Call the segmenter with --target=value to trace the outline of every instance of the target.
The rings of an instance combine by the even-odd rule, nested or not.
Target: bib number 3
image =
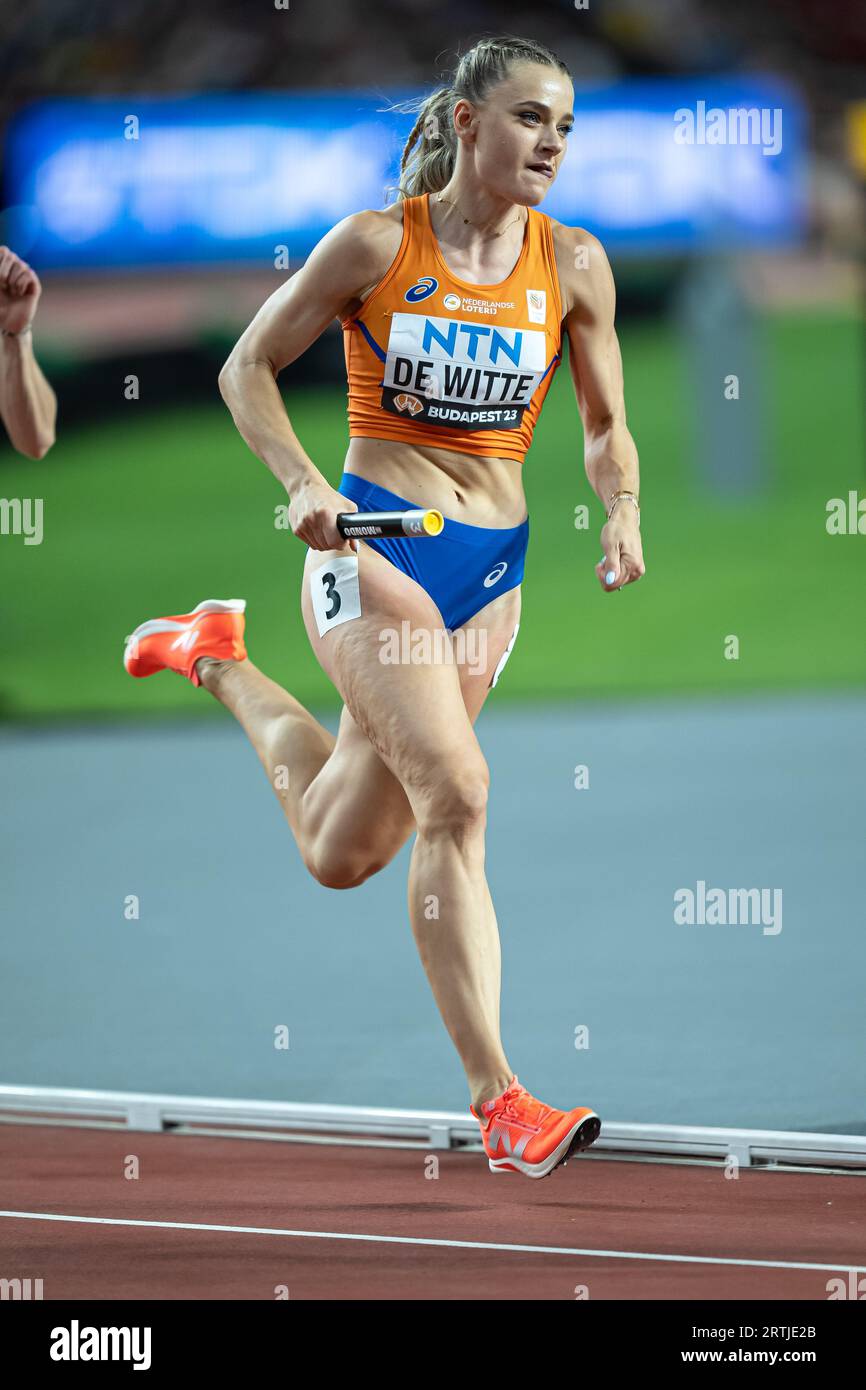
[[[310,571],[309,581],[313,608],[320,637],[334,627],[361,616],[358,554],[339,557],[325,565]]]

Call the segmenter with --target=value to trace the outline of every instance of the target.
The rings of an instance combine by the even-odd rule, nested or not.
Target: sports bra
[[[550,218],[529,207],[521,253],[509,277],[496,285],[475,285],[457,278],[447,267],[430,223],[429,194],[403,199],[403,234],[397,257],[357,312],[342,320],[348,383],[349,437],[373,437],[439,447],[475,455],[524,460],[538,416],[561,356],[562,309]]]

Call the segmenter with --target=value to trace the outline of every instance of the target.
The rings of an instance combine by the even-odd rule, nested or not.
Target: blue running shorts
[[[529,536],[528,516],[519,526],[504,529],[473,526],[445,518],[443,531],[434,538],[365,538],[364,542],[423,587],[439,609],[446,629],[456,630],[499,595],[519,585],[522,581]],[[360,511],[404,510],[428,505],[398,496],[354,474],[344,472],[338,490],[343,495],[355,502]]]

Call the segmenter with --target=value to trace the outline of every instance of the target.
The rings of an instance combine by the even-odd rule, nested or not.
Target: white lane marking
[[[852,1266],[806,1262],[775,1261],[687,1255],[512,1244],[365,1234],[357,1234],[261,1227],[64,1215],[0,1210],[0,1217],[122,1226],[201,1231],[214,1231],[262,1235],[390,1243],[476,1250],[481,1249],[555,1255],[693,1263],[788,1269],[825,1270],[833,1272],[866,1272],[866,1266]]]

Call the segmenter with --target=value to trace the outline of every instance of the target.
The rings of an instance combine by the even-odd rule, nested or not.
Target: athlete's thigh
[[[328,838],[341,845],[352,844],[357,852],[374,862],[389,863],[416,828],[415,817],[403,787],[344,704],[335,746],[322,773],[313,785],[311,801],[306,808],[307,824],[313,831],[327,827]],[[465,647],[469,660],[458,668],[462,697],[470,722],[474,724],[490,691],[492,677],[508,646],[520,616],[519,588],[496,599],[465,626],[477,634]]]
[[[413,810],[404,788],[345,704],[341,715],[335,747],[322,772],[311,787],[305,812],[311,833],[326,830],[328,839],[338,844],[351,845],[360,854],[380,863],[389,863],[417,827]],[[476,634],[465,646],[469,659],[458,670],[461,693],[469,720],[473,725],[491,688],[491,680],[514,633],[520,615],[520,591],[519,587],[492,601],[465,626]]]
[[[441,613],[423,587],[363,543],[358,544],[356,578],[344,551],[307,552],[301,609],[311,645],[321,666],[340,693],[353,720],[412,801],[413,790],[442,779],[444,768],[476,769],[484,762],[465,706],[458,667],[448,661],[421,660],[408,634],[422,632],[434,635],[444,632]],[[345,613],[346,621],[332,622]],[[355,735],[347,725],[347,737]]]
[[[518,585],[490,602],[454,633],[455,651],[464,658],[459,667],[461,685],[465,706],[470,720],[474,724],[486,699],[491,691],[493,678],[505,656],[519,622],[521,609],[521,589]]]
[[[379,863],[389,863],[416,828],[414,812],[401,784],[344,704],[335,746],[323,768],[309,789],[305,803],[305,825],[312,836],[324,832],[328,840],[339,845],[351,845],[357,856]]]

